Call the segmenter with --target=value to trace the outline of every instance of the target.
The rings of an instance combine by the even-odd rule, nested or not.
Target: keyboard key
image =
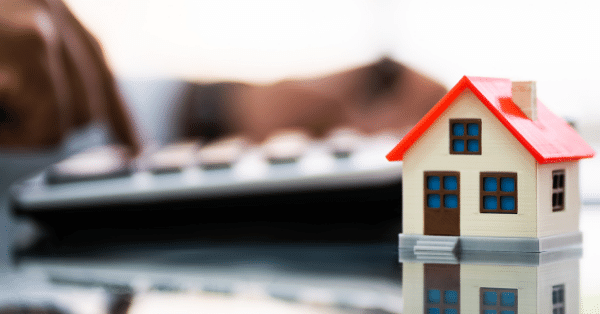
[[[301,130],[283,130],[270,136],[264,143],[263,148],[266,157],[270,164],[280,164],[293,163],[295,162],[306,153],[309,147],[310,138],[307,133]]]
[[[71,182],[96,180],[127,176],[131,174],[130,159],[130,154],[128,149],[124,147],[115,145],[95,147],[69,158],[50,167],[48,170],[46,178],[49,184],[54,184]]]
[[[188,168],[196,165],[195,156],[200,146],[197,142],[182,142],[169,145],[150,155],[146,162],[149,170],[154,173],[168,173],[181,172],[184,168]]]
[[[240,136],[233,136],[220,139],[201,148],[198,152],[196,156],[202,168],[207,170],[231,168],[240,158],[244,152],[248,147],[248,141],[244,138]]]
[[[338,128],[331,132],[328,137],[326,141],[332,152],[336,158],[345,158],[349,157],[352,153],[356,151],[362,143],[363,138],[359,131],[355,129],[349,128]]]

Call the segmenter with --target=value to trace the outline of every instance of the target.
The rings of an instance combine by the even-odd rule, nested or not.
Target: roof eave
[[[418,122],[403,138],[385,157],[390,161],[399,161],[403,160],[405,152],[419,139],[423,132],[419,130],[428,129],[447,108],[469,84],[471,89],[474,89],[474,85],[470,84],[467,76],[463,76],[459,82]]]

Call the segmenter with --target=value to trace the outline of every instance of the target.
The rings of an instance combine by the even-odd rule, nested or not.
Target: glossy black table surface
[[[156,313],[163,312],[188,313],[205,310],[223,313],[246,312],[309,313],[514,313],[564,313],[595,313],[600,307],[600,273],[597,266],[600,259],[600,248],[596,243],[600,238],[600,205],[586,204],[581,213],[581,228],[584,234],[583,249],[572,249],[562,254],[542,254],[536,259],[499,264],[489,260],[478,262],[471,259],[465,263],[424,260],[398,263],[396,246],[388,244],[357,245],[308,243],[299,245],[236,245],[213,247],[205,245],[130,246],[114,247],[78,255],[58,257],[34,257],[24,258],[4,272],[0,284],[0,304],[33,308],[39,307],[74,313],[115,313],[126,308],[129,313]]]

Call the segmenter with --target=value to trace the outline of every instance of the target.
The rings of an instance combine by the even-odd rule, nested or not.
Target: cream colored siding
[[[404,262],[402,266],[402,278],[403,294],[404,306],[403,313],[423,313],[424,303],[424,265],[421,263],[410,263]]]
[[[475,265],[461,264],[461,288],[460,295],[461,313],[480,313],[480,288],[517,289],[517,308],[519,314],[532,314],[539,313],[536,311],[537,301],[537,267],[516,266]]]
[[[553,286],[560,285],[564,285],[565,297],[565,313],[579,313],[579,259],[573,259],[540,266],[538,269],[538,313],[553,313],[552,292]]]
[[[461,236],[537,237],[536,204],[536,161],[531,155],[480,101],[470,90],[466,89],[405,154],[403,165],[403,234],[424,234],[423,208],[424,204],[423,185],[423,171],[460,171],[460,230]],[[517,172],[518,214],[480,214],[480,176],[481,172]],[[449,155],[449,119],[466,119],[468,118],[478,118],[482,120],[482,141],[481,145],[482,155]]]
[[[542,237],[571,232],[579,231],[580,194],[579,193],[579,171],[578,162],[573,162],[555,163],[538,165],[537,169],[538,177],[538,204],[539,208],[538,219],[538,237]],[[552,171],[565,169],[565,207],[564,211],[552,212]]]

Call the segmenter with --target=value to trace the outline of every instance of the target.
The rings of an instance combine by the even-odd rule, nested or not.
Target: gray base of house
[[[572,246],[563,249],[541,252],[530,252],[526,253],[518,252],[502,252],[480,251],[465,251],[453,254],[422,254],[422,252],[415,253],[413,250],[401,250],[399,253],[399,262],[406,263],[449,264],[460,264],[497,265],[530,266],[539,266],[566,260],[579,259],[583,256],[583,250],[582,246]]]
[[[516,252],[521,253],[542,252],[562,249],[574,246],[581,246],[582,242],[582,233],[578,231],[564,234],[539,238],[481,237],[459,236],[461,237],[399,234],[399,247],[400,251],[412,251],[417,255],[443,255],[447,253],[453,253],[479,251],[484,252]]]

